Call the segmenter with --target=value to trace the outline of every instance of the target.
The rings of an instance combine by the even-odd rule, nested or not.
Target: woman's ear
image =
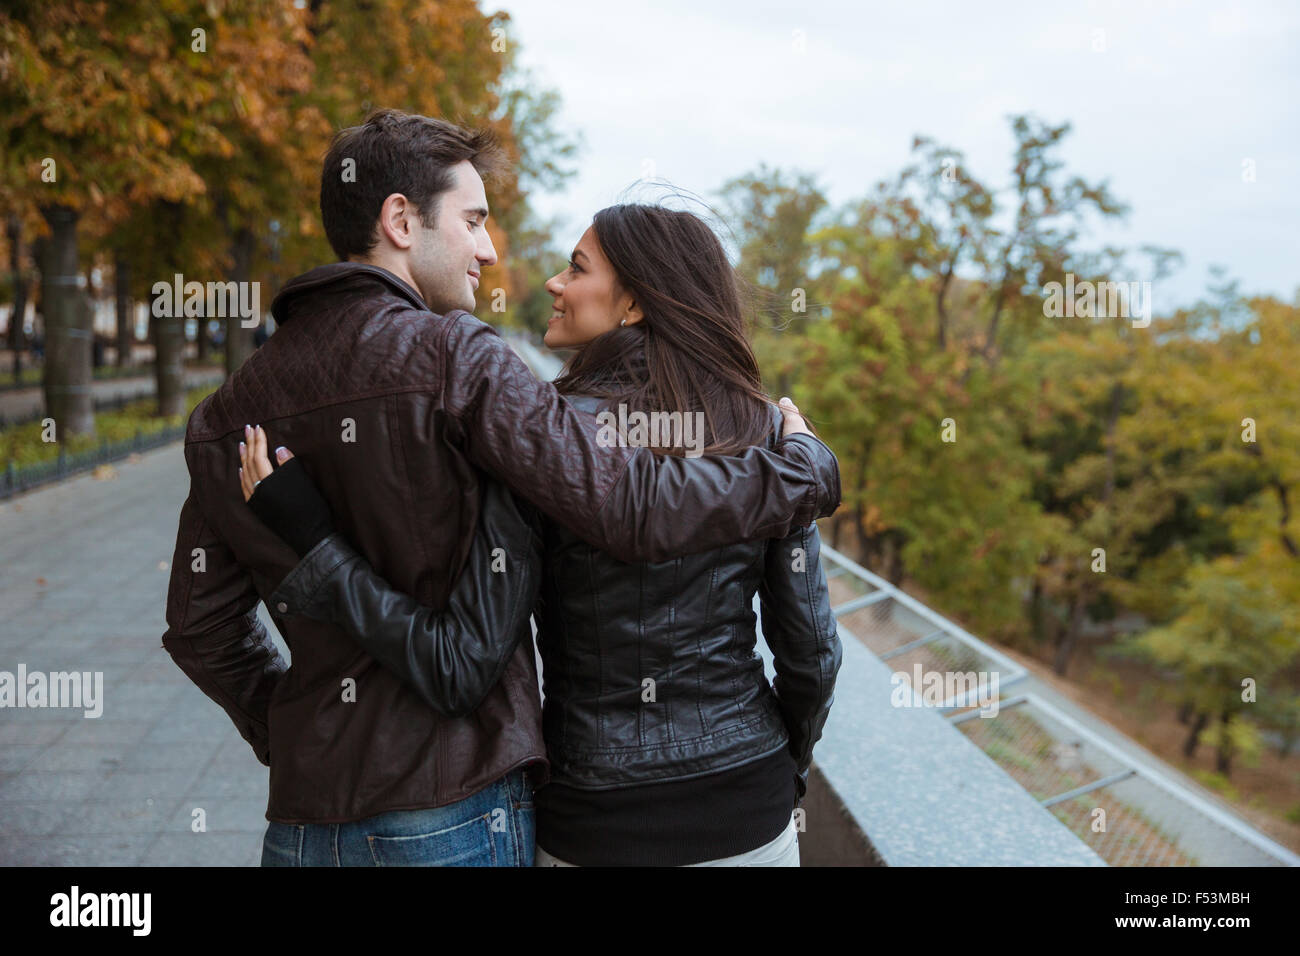
[[[624,309],[620,325],[633,325],[642,321],[644,317],[642,310],[634,300],[628,299],[627,304]]]

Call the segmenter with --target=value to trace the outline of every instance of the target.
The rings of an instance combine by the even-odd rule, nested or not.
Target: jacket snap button
[[[285,613],[288,611],[288,607],[287,603],[283,602],[279,602],[277,605],[277,611],[281,613]]]

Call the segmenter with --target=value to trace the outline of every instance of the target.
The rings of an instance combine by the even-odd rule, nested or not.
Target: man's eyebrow
[[[484,219],[488,218],[489,212],[487,208],[483,207],[477,208],[468,208],[463,211],[466,214],[478,216],[482,217]]]

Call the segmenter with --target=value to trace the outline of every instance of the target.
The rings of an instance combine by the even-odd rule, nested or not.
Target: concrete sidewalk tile
[[[201,833],[165,834],[158,837],[139,861],[141,866],[209,866],[254,867],[260,865],[264,831],[239,833]]]
[[[130,745],[126,743],[100,744],[69,744],[46,748],[43,753],[26,768],[26,772],[43,773],[74,771],[95,771],[108,773],[118,768]]]
[[[0,746],[0,773],[12,773],[21,771],[47,749],[45,744],[6,744]]]
[[[110,774],[96,771],[68,771],[66,772],[38,773],[25,772],[0,782],[0,802],[33,802],[42,800],[61,801],[75,801],[82,800],[107,781]]]
[[[152,669],[149,664],[142,664],[136,667],[128,669],[118,680],[111,685],[111,689],[120,700],[139,700],[181,706],[190,696],[184,692],[192,689],[192,685],[186,687],[187,683],[153,681],[141,679],[141,675]],[[184,677],[177,668],[173,668],[179,676]]]
[[[21,726],[29,726],[41,723],[57,723],[61,722],[69,724],[84,717],[84,709],[80,708],[52,707],[45,706],[40,707],[6,708],[3,712],[3,719],[6,724]]]
[[[117,770],[95,790],[94,799],[106,801],[137,799],[141,800],[152,799],[157,803],[164,801],[173,801],[191,789],[199,773],[200,767],[192,767],[166,770],[146,771],[135,771]]]
[[[60,745],[71,744],[97,744],[102,745],[138,742],[154,724],[152,720],[113,717],[115,719],[81,719],[69,728],[65,737],[60,741]]]
[[[233,734],[231,739],[225,741],[216,749],[211,762],[211,769],[233,772],[257,772],[266,773],[268,768],[259,761],[251,746],[241,737]]]
[[[138,656],[146,654],[155,649],[154,645],[160,640],[161,635],[166,629],[166,622],[160,622],[161,630],[154,632],[151,628],[146,634],[136,631],[129,633],[116,632],[109,634],[102,634],[95,646],[106,653],[118,653]]]
[[[81,804],[75,801],[62,801],[44,800],[42,801],[0,802],[0,836],[43,836],[57,832],[64,819]]]
[[[225,798],[213,795],[186,796],[168,823],[167,832],[185,833],[191,831],[196,818],[194,812],[197,808],[203,810],[203,821],[207,832],[245,832],[260,829],[264,831],[266,824],[267,793],[263,792],[255,797]]]
[[[233,771],[219,767],[208,768],[193,783],[188,792],[209,794],[224,800],[247,799],[251,797],[264,796],[269,790],[269,769],[254,760],[252,768]]]
[[[0,722],[0,747],[6,747],[12,744],[45,746],[61,740],[72,725],[68,723],[53,723],[45,722],[36,724],[12,722],[6,719]]]
[[[0,838],[0,861],[8,865],[31,866],[89,867],[100,866],[135,866],[157,837],[155,833],[142,834],[92,835]]]
[[[141,738],[141,742],[150,746],[172,744],[197,744],[205,747],[210,743],[220,741],[226,732],[234,730],[228,719],[215,705],[210,705],[213,713],[197,716],[190,712],[174,712],[165,714],[151,725],[148,730]]]
[[[29,670],[67,669],[58,667],[50,668],[37,663],[38,659],[87,654],[94,649],[97,639],[90,635],[74,635],[65,630],[68,625],[44,609],[34,608],[28,614],[16,619],[11,618],[9,626],[27,631],[28,635],[13,651],[17,660],[27,664]]]
[[[142,742],[126,753],[119,765],[120,770],[130,772],[180,770],[188,769],[201,770],[209,766],[217,751],[216,745],[200,742],[189,743],[147,744]]]
[[[97,796],[80,804],[65,817],[60,830],[68,836],[160,833],[174,814],[177,798],[168,796],[157,798],[102,799]]]

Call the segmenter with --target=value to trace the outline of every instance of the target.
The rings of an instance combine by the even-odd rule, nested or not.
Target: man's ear
[[[415,207],[403,194],[395,193],[388,196],[382,205],[377,226],[381,238],[386,238],[396,249],[409,250],[414,242],[414,225],[412,220],[415,215]]]

